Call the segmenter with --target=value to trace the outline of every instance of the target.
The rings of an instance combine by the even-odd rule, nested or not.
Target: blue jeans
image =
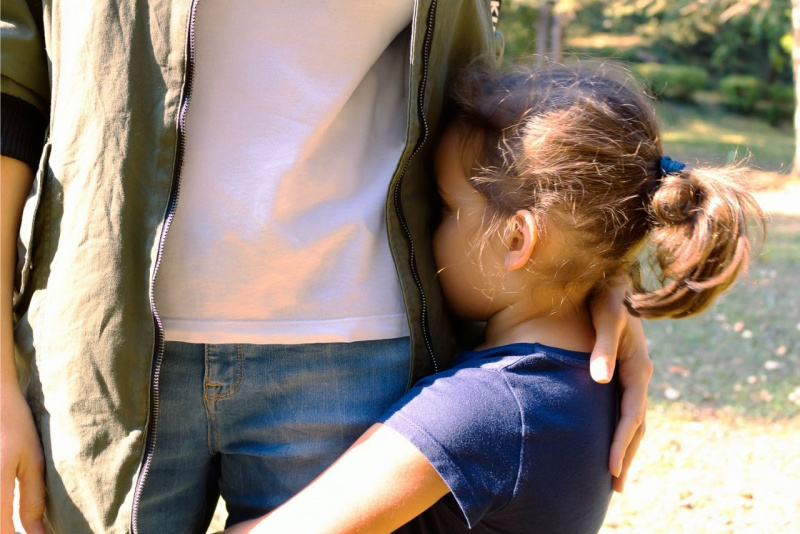
[[[154,457],[140,501],[138,519],[141,534],[168,532],[205,532],[220,494],[226,502],[230,525],[268,513],[304,487],[340,455],[383,411],[404,394],[409,384],[410,351],[408,338],[350,343],[294,345],[210,345],[167,342],[162,366],[158,428]]]

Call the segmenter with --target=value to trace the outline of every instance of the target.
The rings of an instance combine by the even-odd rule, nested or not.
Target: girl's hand
[[[45,534],[42,520],[45,504],[45,493],[42,450],[30,410],[16,383],[4,383],[1,394],[2,410],[0,417],[0,472],[2,511],[0,526],[0,531],[14,533],[12,518],[14,502],[15,480],[19,480],[20,502],[19,514],[24,530],[30,534]]]
[[[595,381],[602,383],[611,381],[616,363],[619,368],[618,375],[622,393],[620,420],[614,434],[609,457],[609,469],[614,476],[613,489],[622,493],[628,471],[645,432],[647,389],[653,370],[649,356],[641,320],[630,315],[623,303],[626,285],[609,287],[594,297],[590,303],[593,323],[597,337],[590,364],[591,374]]]

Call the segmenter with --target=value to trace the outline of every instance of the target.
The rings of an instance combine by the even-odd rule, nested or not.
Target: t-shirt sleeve
[[[401,434],[419,449],[446,483],[463,513],[468,525],[472,527],[484,516],[505,506],[513,496],[520,470],[522,420],[517,400],[499,370],[475,368],[453,370],[424,379],[383,415],[380,421]]]

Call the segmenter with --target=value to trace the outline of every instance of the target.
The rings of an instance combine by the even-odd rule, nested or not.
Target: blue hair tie
[[[667,156],[663,156],[660,160],[660,177],[662,178],[665,176],[681,172],[686,166],[683,162],[676,161],[671,158]]]

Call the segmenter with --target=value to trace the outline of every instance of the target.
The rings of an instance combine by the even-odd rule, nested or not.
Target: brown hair
[[[683,317],[697,313],[709,306],[715,296],[728,287],[747,264],[749,257],[748,219],[764,232],[762,213],[746,185],[744,169],[734,167],[723,169],[697,168],[664,175],[659,162],[663,156],[658,125],[649,99],[629,75],[617,67],[572,68],[556,67],[540,70],[518,66],[503,72],[474,64],[460,76],[452,91],[455,121],[466,127],[465,154],[479,155],[469,175],[472,185],[485,196],[489,208],[487,234],[501,232],[512,215],[523,208],[532,212],[540,235],[549,219],[565,234],[566,254],[557,266],[535,268],[548,281],[592,291],[622,274],[628,274],[633,281],[626,303],[632,313],[646,318]],[[646,244],[647,258],[655,273],[657,287],[650,289],[643,287],[639,255]]]

